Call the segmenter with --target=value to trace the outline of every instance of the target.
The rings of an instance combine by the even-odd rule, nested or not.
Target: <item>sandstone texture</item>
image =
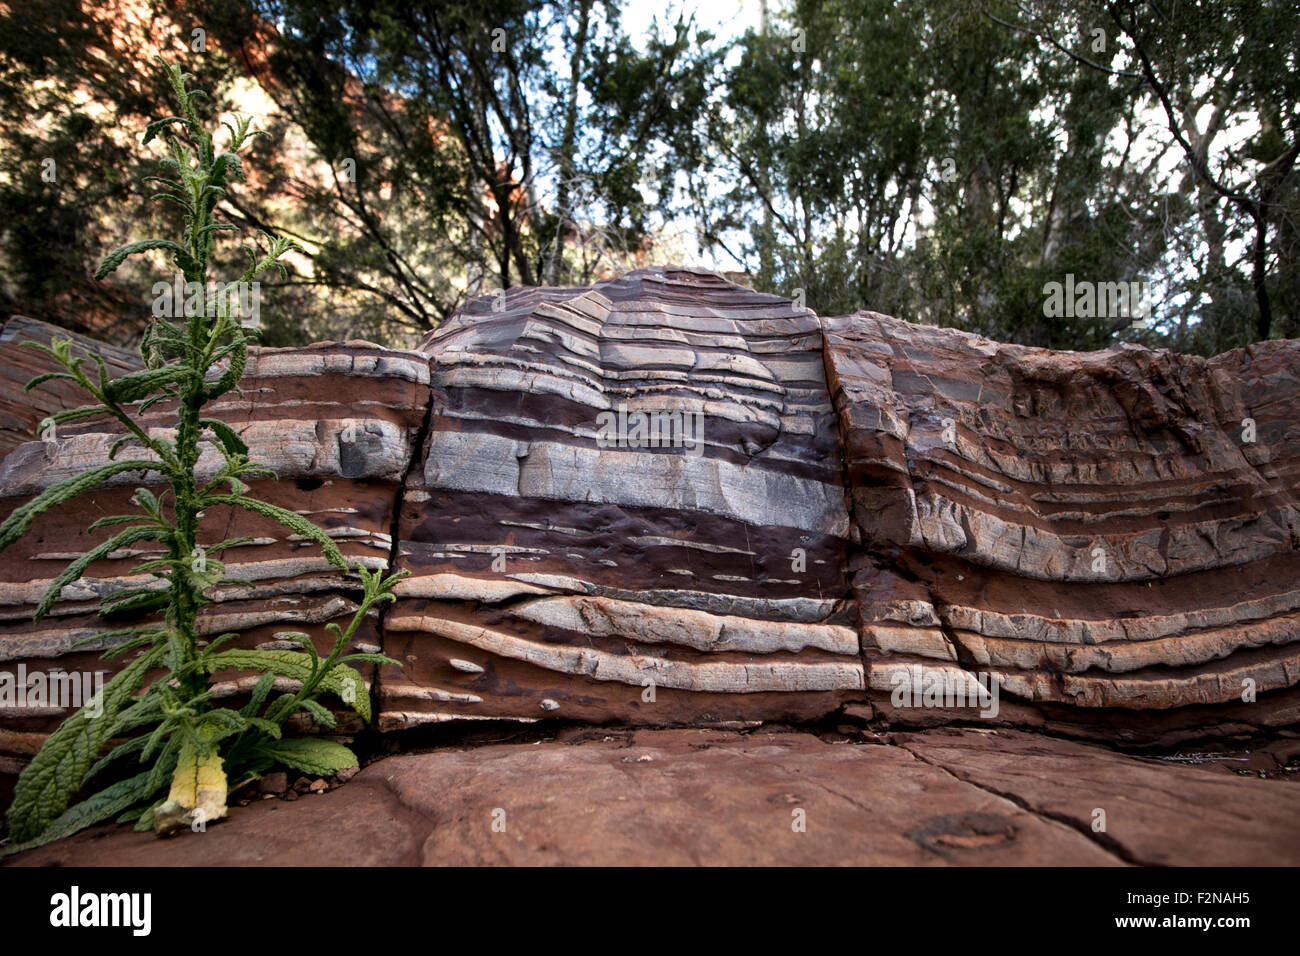
[[[589,290],[515,290],[499,303],[482,299],[420,343],[432,366],[432,410],[423,456],[407,485],[399,529],[400,561],[413,572],[385,625],[386,646],[405,671],[380,681],[382,728],[468,717],[556,718],[660,723],[808,717],[829,711],[864,690],[863,668],[844,569],[850,530],[838,431],[827,385],[819,319],[779,297],[755,294],[711,275],[635,273]],[[599,416],[681,412],[697,416],[702,447],[599,447]],[[792,571],[796,548],[805,556]]]
[[[1108,714],[1111,724],[1169,728],[1200,722],[1290,723],[1297,718],[1293,689],[1300,674],[1300,498],[1300,349],[1295,342],[1270,341],[1208,360],[1124,345],[1099,353],[1061,353],[1017,347],[867,313],[826,322],[828,371],[845,435],[846,467],[862,544],[852,571],[869,686],[886,691],[899,668],[918,661],[996,674],[1007,698]]]
[[[14,316],[0,328],[0,455],[6,454],[19,445],[29,441],[39,434],[41,421],[52,412],[86,405],[85,395],[74,385],[61,381],[51,381],[30,392],[25,390],[26,384],[37,375],[57,368],[46,356],[23,343],[32,342],[48,345],[52,334],[74,339],[76,355],[98,354],[115,377],[143,368],[138,352],[110,345],[29,318]]]
[[[951,866],[1294,865],[1300,862],[1300,820],[1294,812],[1293,783],[1239,776],[1221,768],[1180,766],[1017,731],[932,731],[869,742],[792,733],[662,730],[609,732],[593,729],[573,739],[495,744],[379,759],[342,788],[289,803],[262,799],[237,809],[221,825],[167,840],[104,826],[3,861],[11,866],[484,865],[885,865]],[[1092,829],[1097,809],[1106,811],[1104,832]]]
[[[208,407],[211,414],[238,429],[255,459],[268,464],[278,477],[252,485],[257,496],[307,516],[329,532],[349,558],[372,568],[389,566],[394,509],[408,464],[413,458],[428,395],[428,362],[423,357],[363,343],[331,343],[302,349],[267,349],[251,354],[241,389]],[[39,626],[31,622],[36,602],[70,557],[86,552],[98,540],[84,529],[99,517],[133,510],[130,500],[142,477],[132,474],[76,499],[62,513],[47,515],[0,557],[0,670],[11,674],[115,672],[128,658],[103,662],[101,643],[71,646],[108,627],[96,612],[102,595],[159,581],[130,574],[137,555],[121,553],[95,565],[90,574],[63,591],[62,599]],[[224,553],[228,576],[249,581],[252,587],[223,587],[208,593],[213,602],[200,613],[201,634],[241,633],[237,646],[273,645],[284,632],[308,633],[324,651],[331,642],[323,625],[355,610],[350,583],[310,545],[271,520],[225,509],[204,519],[211,543],[230,537],[250,536],[253,543]],[[32,442],[16,448],[0,467],[0,484],[12,495],[5,509],[52,483],[104,461],[116,435],[92,421],[60,428],[54,443]],[[0,709],[0,771],[13,774],[66,714],[66,708],[27,705]],[[233,676],[218,688],[218,697],[245,692],[256,678]],[[364,623],[355,636],[357,644],[380,644],[376,619]],[[220,458],[209,448],[199,465],[212,470]],[[161,428],[169,413],[161,404],[149,413]]]
[[[1137,745],[1253,733],[1300,723],[1300,342],[1272,341],[1207,360],[1125,345],[1096,353],[1060,353],[1005,345],[869,313],[830,319],[704,271],[641,270],[587,289],[519,289],[477,300],[409,351],[353,342],[254,351],[239,394],[212,407],[278,475],[255,492],[312,518],[367,566],[409,569],[397,601],[357,635],[404,665],[369,674],[380,731],[485,720],[728,727],[859,715],[896,729],[962,721]],[[140,479],[129,476],[46,518],[0,558],[0,670],[109,670],[96,649],[70,646],[106,627],[94,613],[98,597],[129,585],[127,554],[97,565],[34,627],[32,609],[68,557],[87,550],[90,520],[123,510]],[[274,642],[284,630],[324,637],[323,625],[353,608],[354,584],[277,525],[234,514],[209,516],[214,540],[244,533],[256,541],[227,555],[230,572],[254,585],[212,594],[204,631],[241,631],[247,647]],[[19,339],[48,340],[51,327],[16,319],[0,335],[0,437],[25,435],[0,466],[0,511],[6,512],[52,482],[103,461],[116,436],[96,420],[63,427],[52,442],[33,440],[40,417],[77,400],[40,388],[21,398],[21,382],[46,367]],[[933,706],[899,706],[894,691],[916,672],[982,676],[1001,685],[996,716],[942,699]],[[65,712],[54,707],[0,710],[0,772],[15,773]],[[611,447],[606,423],[639,414],[693,425],[664,448],[627,433]],[[863,751],[859,761],[892,761],[922,775],[937,752]],[[1016,799],[1068,817],[1041,788]],[[1027,823],[1023,840],[1049,839]],[[942,759],[966,760],[955,744]]]

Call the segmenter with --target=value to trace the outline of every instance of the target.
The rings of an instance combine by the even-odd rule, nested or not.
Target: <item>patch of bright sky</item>
[[[622,7],[621,22],[624,31],[638,48],[645,50],[645,41],[657,26],[661,36],[672,36],[674,25],[683,14],[688,20],[692,17],[697,28],[714,36],[717,43],[726,45],[743,36],[747,30],[758,31],[762,17],[762,4],[757,0],[703,0],[695,3],[671,2],[666,5],[632,0]],[[696,265],[719,270],[740,270],[744,266],[723,250],[703,250],[698,242],[693,220],[679,217],[663,220],[661,231],[663,254],[679,264]],[[768,0],[769,17],[773,19],[782,6],[781,0]],[[742,238],[728,236],[728,246]],[[739,57],[739,50],[732,50],[732,57]]]
[[[762,5],[758,0],[707,0],[696,3],[671,2],[666,5],[633,1],[622,7],[621,20],[625,31],[633,41],[644,48],[640,40],[650,35],[657,21],[661,34],[671,35],[671,27],[683,12],[699,26],[724,42],[739,38],[749,29],[757,30],[760,26]],[[780,7],[780,0],[769,0],[769,10],[774,14]]]

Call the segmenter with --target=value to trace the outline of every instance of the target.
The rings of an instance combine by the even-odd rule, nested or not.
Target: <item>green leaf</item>
[[[172,735],[163,747],[158,758],[150,771],[149,784],[152,791],[162,787],[168,779],[176,763],[176,758],[181,746],[181,741],[179,735]]]
[[[109,383],[105,391],[106,396],[112,401],[120,405],[134,402],[151,395],[166,385],[183,383],[194,378],[194,370],[182,365],[169,365],[158,369],[147,369],[124,376]]]
[[[136,804],[125,811],[116,818],[115,823],[119,825],[129,823],[133,823],[139,819],[141,815],[147,807],[151,808],[153,804]]]
[[[240,650],[236,649],[204,656],[199,663],[210,673],[231,669],[252,671],[260,673],[270,672],[305,684],[312,676],[312,661],[309,655],[301,652],[281,650]],[[369,695],[361,675],[351,667],[337,664],[322,676],[318,687],[335,695],[366,721],[370,721],[370,706]]]
[[[113,552],[141,540],[161,540],[171,532],[155,526],[146,526],[129,529],[118,534],[87,552],[72,562],[54,581],[46,592],[34,614],[34,622],[39,623],[58,599],[63,588],[80,579],[91,564],[104,559]]]
[[[160,797],[146,807],[139,816],[133,827],[133,832],[147,832],[153,829],[155,809],[164,802],[164,798]]]
[[[214,176],[223,176],[228,174],[234,179],[242,182],[247,180],[239,156],[233,152],[224,152],[217,157],[214,163],[213,172]]]
[[[248,703],[239,712],[246,717],[253,717],[259,712],[273,686],[276,675],[271,671],[263,674],[255,686]]]
[[[227,539],[207,548],[207,552],[209,555],[248,544],[257,539],[245,536],[236,538]]]
[[[247,360],[246,336],[240,326],[236,326],[231,329],[233,340],[229,347],[230,362],[226,370],[215,384],[206,390],[205,395],[207,400],[214,399],[228,392],[236,386],[244,374]]]
[[[77,382],[76,376],[66,372],[51,372],[39,375],[32,379],[24,387],[24,392],[28,392],[47,381],[54,380],[67,380]]]
[[[111,414],[111,410],[107,406],[101,405],[89,405],[55,412],[48,417],[57,425],[83,420],[101,415]]]
[[[102,601],[97,613],[102,617],[131,613],[144,613],[167,607],[170,602],[170,593],[164,589],[153,589],[133,588],[106,598]]]
[[[156,727],[145,740],[142,750],[141,759],[147,761],[157,748],[166,741],[171,741],[176,721],[172,719],[168,719]]]
[[[314,669],[318,664],[319,660],[319,656],[311,639],[308,635],[300,632],[283,632],[276,636],[281,640],[294,643],[304,648],[305,653],[311,658],[311,665]]]
[[[93,531],[106,527],[142,521],[142,515],[136,514],[134,515],[125,515],[107,516],[97,520],[90,525],[88,530]]]
[[[150,122],[147,126],[142,141],[142,145],[146,145],[154,138],[161,133],[166,133],[169,126],[175,123],[185,123],[186,121],[183,117],[171,116]]]
[[[128,637],[151,633],[151,626],[136,626],[118,629],[97,633],[89,637],[74,641],[71,646],[74,649],[82,647],[88,644],[115,640],[119,638]]]
[[[202,418],[199,424],[212,430],[229,455],[248,455],[249,448],[231,426],[219,420]]]
[[[134,503],[143,508],[152,516],[161,521],[161,505],[158,498],[147,488],[143,487],[138,487],[135,491],[133,498]]]
[[[121,814],[124,810],[152,796],[158,788],[149,786],[150,773],[147,771],[110,786],[62,813],[35,837],[6,849],[6,853],[31,849],[73,834],[81,830]]]
[[[336,742],[314,738],[293,738],[274,742],[263,746],[261,750],[286,767],[320,777],[333,776],[341,771],[360,766],[358,759],[350,749]]]
[[[145,634],[126,641],[104,652],[101,658],[107,661],[121,656],[138,647],[155,644],[159,636],[165,635],[166,631],[158,631]]]
[[[65,480],[44,490],[34,499],[14,510],[0,526],[0,552],[22,537],[39,515],[119,474],[132,471],[161,471],[161,463],[138,460],[130,460],[102,465]]]
[[[259,730],[268,737],[276,740],[280,739],[282,735],[282,731],[280,726],[272,721],[263,718],[255,717],[245,718],[248,728]]]
[[[121,711],[115,720],[110,738],[119,737],[125,733],[165,718],[162,690],[168,686],[160,681],[152,685],[140,696],[133,699],[132,703]]]
[[[118,453],[122,448],[134,442],[139,443],[140,439],[135,434],[129,434],[115,441],[108,454],[108,459],[111,461],[115,460]]]
[[[159,249],[172,252],[175,259],[187,272],[195,265],[193,260],[180,245],[170,240],[155,238],[128,243],[115,249],[104,257],[94,275],[95,279],[101,280],[113,272],[131,255],[152,250]]]
[[[13,802],[7,815],[13,839],[19,843],[38,837],[55,818],[62,814],[84,775],[98,755],[108,737],[118,711],[128,702],[149,671],[162,660],[163,648],[153,648],[129,664],[106,684],[98,697],[103,713],[91,712],[89,703],[63,722],[50,736],[31,763],[25,768],[16,785]]]
[[[148,738],[142,735],[124,743],[115,748],[108,754],[99,760],[87,771],[82,780],[83,787],[93,779],[108,766],[119,759],[142,750]]]
[[[357,662],[361,662],[372,663],[385,666],[403,667],[400,662],[381,654],[367,653],[358,653],[344,656],[338,659],[338,663],[343,664],[349,664]]]
[[[321,548],[327,560],[343,570],[348,570],[348,563],[334,541],[321,529],[311,522],[296,513],[269,503],[240,495],[217,495],[206,498],[206,504],[224,504],[246,510],[273,519],[293,531],[316,542]]]
[[[304,708],[318,724],[329,729],[337,726],[337,719],[332,712],[317,701],[306,697],[300,702],[300,706]]]

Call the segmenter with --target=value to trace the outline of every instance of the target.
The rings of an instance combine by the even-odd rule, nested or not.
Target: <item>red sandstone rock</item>
[[[62,367],[42,353],[21,343],[30,342],[48,346],[54,335],[74,340],[74,355],[98,354],[113,375],[122,375],[141,369],[143,364],[137,352],[103,343],[36,320],[16,316],[6,321],[0,331],[0,455],[6,454],[18,445],[32,440],[39,433],[39,423],[48,415],[56,411],[78,407],[87,403],[84,394],[73,384],[57,380],[48,382],[31,392],[24,389],[34,376],[48,372],[62,371]]]
[[[511,290],[500,312],[484,299],[425,338],[420,348],[432,358],[433,407],[423,459],[407,485],[400,527],[400,566],[413,572],[386,622],[387,648],[407,666],[381,678],[381,726],[387,729],[460,718],[619,720],[650,723],[814,718],[863,693],[862,667],[844,573],[849,522],[818,319],[781,298],[754,293],[707,273],[640,271],[590,290]],[[681,447],[600,447],[601,414],[698,412],[700,434],[682,434]]]
[[[1127,861],[1145,865],[1294,865],[1300,861],[1300,828],[1296,813],[1298,788],[1295,782],[1264,781],[1104,751],[1099,748],[1003,730],[995,734],[939,732],[901,735],[899,742],[919,758],[989,792],[1006,797],[1037,814],[1066,823],[1116,851]]]
[[[387,566],[391,547],[392,513],[419,431],[428,395],[428,362],[419,355],[355,343],[328,343],[300,349],[253,350],[242,383],[243,397],[232,393],[209,407],[211,416],[229,422],[250,446],[252,456],[276,471],[279,480],[254,483],[254,494],[309,517],[335,537],[345,555],[372,568]],[[100,597],[130,586],[161,582],[129,575],[135,563],[126,554],[95,564],[85,578],[63,590],[62,599],[39,626],[31,623],[35,604],[70,557],[85,552],[98,537],[84,531],[98,517],[130,510],[129,498],[143,481],[136,474],[78,498],[63,511],[44,515],[24,538],[0,555],[0,670],[16,675],[19,669],[115,672],[129,657],[105,664],[95,643],[74,651],[71,644],[106,628],[96,613]],[[267,519],[224,509],[210,514],[204,528],[212,541],[246,535],[254,542],[224,553],[228,575],[252,582],[253,587],[221,587],[208,593],[214,602],[200,613],[200,634],[242,633],[237,646],[271,645],[287,632],[307,633],[325,651],[331,640],[323,625],[353,612],[354,585],[320,556],[319,549]],[[60,428],[53,450],[40,441],[21,445],[0,464],[4,513],[32,492],[104,460],[116,434],[94,420]],[[56,727],[65,710],[27,707],[0,711],[0,771],[14,772],[34,753],[36,737]],[[245,693],[256,680],[252,675],[224,674],[217,698]],[[355,637],[361,643],[380,644],[376,615],[362,624]],[[168,411],[159,404],[145,421],[166,424]],[[199,469],[214,467],[218,456],[208,449]],[[372,681],[373,667],[362,672]]]
[[[214,408],[281,477],[254,490],[327,526],[350,556],[386,568],[396,536],[396,566],[412,571],[396,603],[356,637],[404,663],[376,676],[380,729],[490,719],[729,725],[821,718],[848,707],[896,727],[977,718],[978,708],[898,706],[895,681],[916,666],[956,677],[993,674],[1002,682],[997,723],[1125,742],[1158,744],[1300,722],[1300,342],[1270,342],[1208,360],[1125,346],[1087,355],[1022,348],[871,314],[827,320],[704,272],[645,269],[589,289],[523,289],[475,302],[409,352],[353,342],[253,352],[242,390]],[[128,561],[102,561],[37,628],[29,620],[44,583],[87,545],[89,520],[122,508],[136,482],[127,479],[44,521],[0,558],[0,667],[102,668],[95,648],[71,652],[72,641],[95,633],[97,597],[124,585]],[[241,631],[248,647],[300,629],[323,641],[323,624],[351,610],[350,582],[275,525],[232,514],[220,534],[250,534],[258,541],[229,555],[230,570],[256,586],[214,594],[204,632]],[[0,510],[104,457],[114,436],[92,421],[61,431],[54,456],[39,441],[20,446],[0,465]],[[674,447],[602,447],[602,422],[622,412],[699,414],[702,429]],[[0,770],[17,770],[63,713],[0,714]],[[0,341],[34,333],[29,323]],[[235,675],[222,693],[244,689]]]
[[[1300,861],[1300,820],[1294,812],[1296,784],[1230,775],[1117,754],[1104,748],[1018,733],[934,732],[902,736],[902,746],[824,742],[810,735],[681,730],[593,736],[578,743],[507,744],[386,758],[366,767],[351,783],[310,800],[256,802],[203,833],[182,833],[167,842],[124,829],[99,828],[6,860],[6,865],[545,865],[1123,865],[1132,861],[1185,865],[1294,865]],[[1107,808],[1107,832],[1092,831],[1092,810]]]
[[[1270,342],[1208,360],[1125,345],[1097,353],[1063,353],[1001,345],[968,334],[918,326],[866,313],[826,322],[828,366],[839,409],[863,555],[854,580],[870,687],[885,692],[900,669],[918,661],[997,674],[1006,697],[1088,710],[1161,711],[1197,705],[1229,705],[1233,717],[1264,724],[1295,720],[1293,694],[1269,695],[1295,686],[1300,671],[1300,519],[1296,492],[1300,466],[1300,350],[1295,342]],[[1260,701],[1242,706],[1247,681]]]

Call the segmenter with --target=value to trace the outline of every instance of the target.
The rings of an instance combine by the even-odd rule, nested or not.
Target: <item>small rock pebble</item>
[[[258,782],[258,788],[262,793],[269,794],[281,794],[288,789],[287,773],[281,771],[267,774]]]

